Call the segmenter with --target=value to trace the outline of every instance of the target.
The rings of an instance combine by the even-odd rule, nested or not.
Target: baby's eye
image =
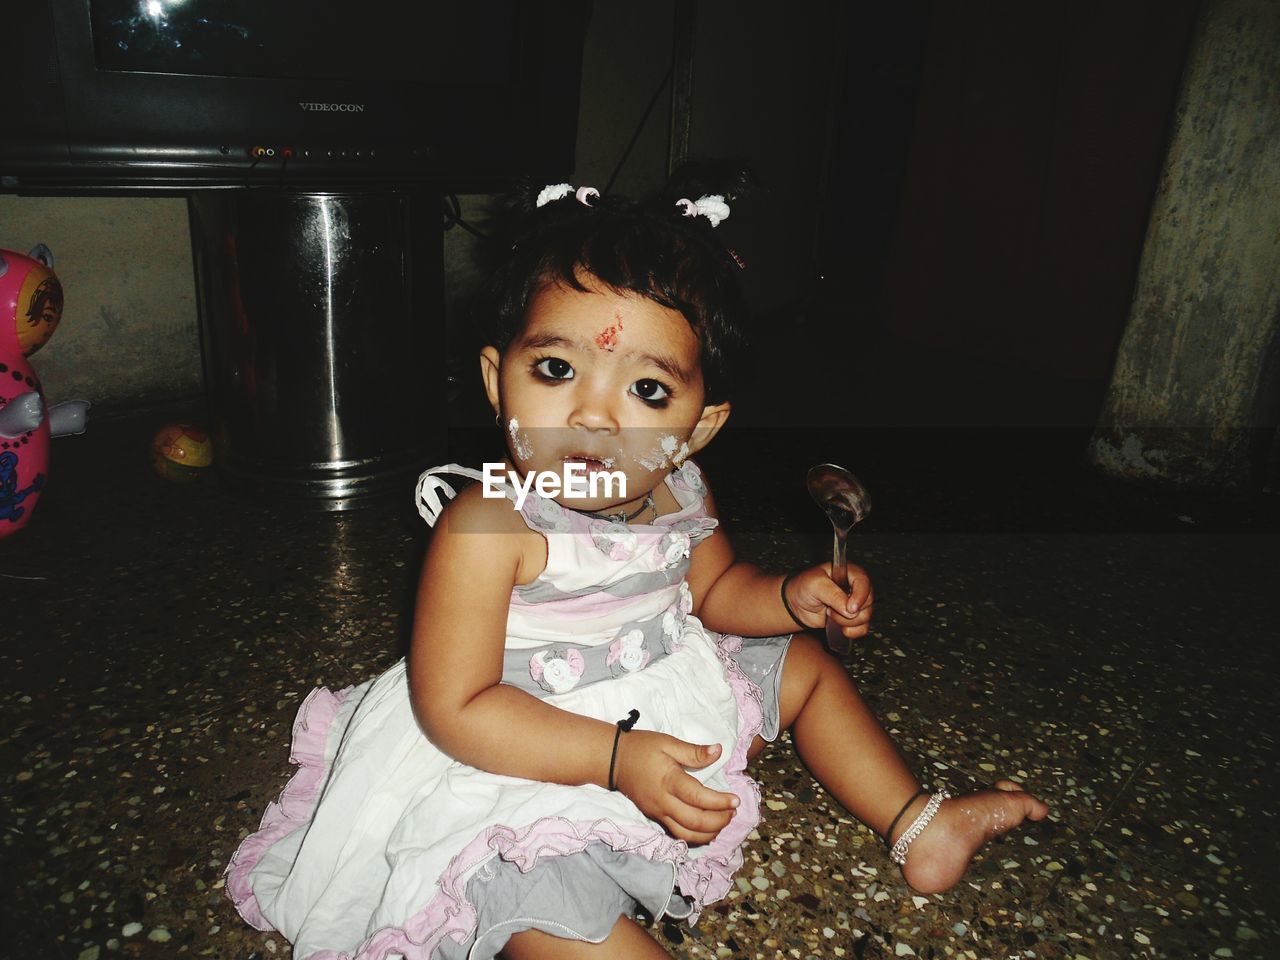
[[[554,380],[565,380],[573,378],[574,374],[573,368],[568,362],[556,357],[548,357],[537,362],[534,369],[543,377]]]
[[[669,398],[670,393],[664,385],[657,380],[649,379],[642,379],[631,385],[630,392],[646,402],[653,403],[660,403]]]

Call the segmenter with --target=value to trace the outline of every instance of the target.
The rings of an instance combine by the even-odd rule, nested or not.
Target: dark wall
[[[898,225],[883,293],[882,323],[892,335],[936,350],[1068,380],[1106,380],[1125,321],[1182,65],[1197,6],[1196,0],[1044,0],[1034,3],[988,0],[934,5]]]

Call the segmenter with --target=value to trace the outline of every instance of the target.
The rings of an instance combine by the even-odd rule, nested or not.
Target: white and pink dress
[[[778,690],[788,637],[748,639],[709,633],[693,614],[685,578],[691,549],[717,525],[705,512],[701,474],[688,463],[666,480],[682,509],[649,525],[619,524],[574,512],[530,492],[519,512],[548,542],[546,570],[532,583],[512,589],[502,679],[567,710],[613,723],[639,710],[637,729],[661,731],[696,744],[721,743],[721,758],[693,776],[741,798],[732,820],[710,845],[690,848],[643,815],[625,795],[595,786],[566,786],[486,773],[449,758],[423,736],[411,709],[403,660],[373,681],[339,691],[317,688],[304,702],[295,721],[291,758],[300,768],[226,867],[226,889],[243,917],[260,930],[277,930],[293,942],[297,959],[492,958],[514,933],[535,927],[558,936],[600,941],[622,915],[644,908],[651,916],[695,920],[703,907],[725,897],[742,862],[742,843],[759,820],[759,789],[744,772],[747,750],[757,733],[771,740],[778,733]],[[418,484],[419,506],[430,521],[438,513],[442,474],[478,475],[452,465],[426,472]]]

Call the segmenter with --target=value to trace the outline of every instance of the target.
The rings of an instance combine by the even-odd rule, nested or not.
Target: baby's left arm
[[[790,576],[769,573],[736,558],[723,525],[693,550],[687,579],[694,599],[693,613],[712,631],[743,636],[769,636],[793,632],[798,625],[784,605],[781,590],[786,579],[787,601],[796,617],[808,628],[824,627],[828,614],[843,627],[844,635],[854,640],[867,634],[873,603],[871,583],[865,569],[851,563],[848,567],[850,590],[846,595],[829,577],[829,565],[813,566]],[[705,501],[709,516],[717,516],[710,492]]]

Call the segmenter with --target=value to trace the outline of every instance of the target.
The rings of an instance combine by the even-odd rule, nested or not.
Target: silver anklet
[[[947,790],[943,789],[932,794],[928,802],[922,811],[892,846],[890,853],[891,860],[901,866],[905,866],[909,846],[924,830],[929,824],[937,813],[943,800],[950,799],[951,795]]]

